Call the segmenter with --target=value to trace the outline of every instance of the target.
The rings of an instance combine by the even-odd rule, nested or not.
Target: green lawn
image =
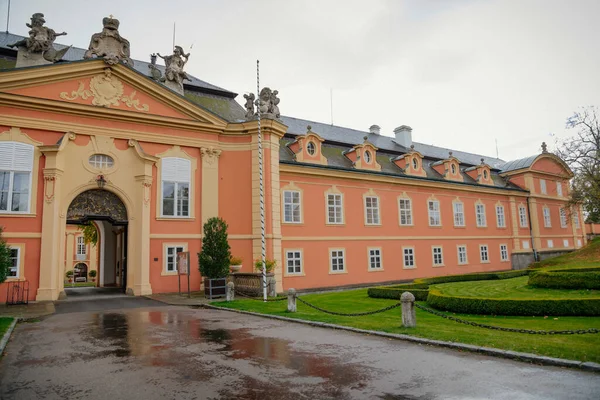
[[[576,251],[535,263],[534,264],[534,268],[543,268],[549,270],[567,268],[575,268],[600,267],[600,237],[591,241],[584,247]]]
[[[8,329],[13,320],[13,318],[0,317],[0,340],[4,335],[5,333]]]
[[[318,321],[359,328],[386,332],[407,334],[425,338],[484,346],[574,360],[600,362],[600,334],[570,335],[558,335],[548,336],[503,332],[465,325],[444,319],[417,309],[417,328],[401,328],[401,312],[399,308],[378,314],[360,317],[344,317],[325,314],[298,302],[298,313],[287,313],[286,308],[286,301],[265,303],[254,300],[237,300],[229,303],[217,302],[211,304],[221,307],[238,309],[307,320]],[[472,321],[498,326],[539,330],[559,330],[600,328],[600,317],[560,317],[556,318],[467,315],[456,315],[462,318]],[[301,296],[307,301],[327,310],[349,313],[353,313],[379,309],[396,303],[396,300],[374,299],[368,297],[366,289]],[[479,285],[486,281],[478,281]]]
[[[74,287],[95,287],[97,283],[93,282],[79,282],[73,283],[65,282],[64,285],[65,288]]]

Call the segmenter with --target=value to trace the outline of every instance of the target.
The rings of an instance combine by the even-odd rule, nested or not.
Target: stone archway
[[[115,194],[109,191],[100,189],[91,189],[81,193],[75,197],[69,206],[66,218],[68,223],[73,224],[84,223],[91,220],[107,220],[116,225],[126,225],[128,220],[126,207],[119,197]]]

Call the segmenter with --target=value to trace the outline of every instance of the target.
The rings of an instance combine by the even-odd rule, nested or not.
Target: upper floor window
[[[379,198],[374,196],[367,196],[365,198],[365,202],[366,224],[369,225],[376,225],[380,224],[379,207]]]
[[[343,224],[343,209],[342,194],[327,194],[327,222],[330,224]]]
[[[163,216],[184,217],[189,217],[189,198],[191,175],[191,164],[189,160],[182,158],[170,157],[166,157],[161,160],[162,168],[161,174],[162,188],[162,198],[161,203]]]
[[[307,153],[312,156],[314,155],[316,151],[316,147],[314,143],[311,140],[307,145]]]
[[[79,255],[86,255],[86,247],[85,240],[83,236],[78,236],[77,239],[76,254]]]
[[[551,227],[551,217],[550,210],[548,207],[544,207],[543,210],[544,226],[547,227]]]
[[[31,180],[32,180],[33,160],[34,147],[32,145],[16,142],[0,142],[0,212],[5,212],[24,213],[29,212]]]
[[[400,225],[413,225],[412,214],[412,209],[411,200],[406,198],[400,198],[399,201],[399,211]]]
[[[460,227],[464,227],[465,225],[464,208],[464,204],[461,202],[454,202],[453,204],[454,222],[454,226]]]
[[[283,193],[284,213],[284,222],[289,223],[301,223],[301,209],[300,192],[298,191],[285,190]]]
[[[520,206],[519,207],[519,215],[520,227],[522,227],[523,228],[528,226],[527,213],[526,207],[522,205]]]
[[[483,204],[476,204],[476,225],[479,227],[483,227],[487,226],[486,216],[485,209],[485,205]]]
[[[557,181],[556,183],[556,187],[557,195],[561,197],[563,196],[562,185],[560,181]]]
[[[95,154],[89,157],[89,164],[93,167],[99,169],[105,169],[112,168],[114,164],[114,162],[113,158],[107,155],[101,154]]]
[[[566,228],[567,226],[567,214],[565,209],[561,207],[560,212],[560,222],[561,228]]]
[[[10,261],[7,278],[19,278],[19,271],[21,252],[21,248],[17,247],[15,248],[9,248],[10,252],[9,257],[10,257]]]
[[[431,226],[440,226],[441,224],[440,204],[439,201],[435,200],[429,200],[428,202],[429,224]]]
[[[574,220],[576,230],[577,229],[581,228],[580,227],[579,212],[576,210],[574,210],[572,216]]]
[[[506,227],[506,224],[504,211],[504,207],[500,205],[496,206],[496,207],[497,227],[502,228]]]
[[[540,179],[540,190],[542,194],[547,194],[546,181],[544,179]]]

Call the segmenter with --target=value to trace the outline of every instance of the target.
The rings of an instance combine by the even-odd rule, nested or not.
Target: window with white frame
[[[316,147],[314,143],[311,141],[309,141],[307,145],[307,150],[308,154],[312,156],[314,155],[316,151]]]
[[[579,212],[576,210],[574,210],[573,213],[573,217],[575,225],[575,228],[578,229],[580,228]]]
[[[400,225],[413,225],[412,210],[412,204],[410,199],[406,198],[399,198],[399,211]]]
[[[404,268],[414,268],[415,266],[415,257],[414,248],[410,247],[404,247],[403,250]]]
[[[436,266],[442,266],[443,264],[443,252],[442,247],[436,246],[437,247],[432,247],[432,251],[433,265]]]
[[[376,225],[380,224],[379,207],[379,201],[378,197],[374,196],[366,196],[365,199],[366,224],[371,225]]]
[[[381,250],[382,249],[371,248],[373,249],[369,249],[369,269],[374,270],[378,270],[382,269]]]
[[[462,245],[459,245],[457,248],[458,260],[458,264],[466,264],[468,263],[467,254],[467,250],[466,246]]]
[[[485,227],[487,224],[485,210],[485,205],[483,204],[476,204],[476,225],[479,227]]]
[[[559,212],[560,212],[560,222],[561,228],[567,228],[567,214],[565,209],[563,208],[561,208]]]
[[[465,226],[464,205],[462,202],[453,202],[454,225],[455,226],[459,227],[463,227]]]
[[[524,240],[523,239],[522,244],[523,249],[529,249],[530,247],[530,242],[528,240]]]
[[[301,223],[301,195],[299,191],[286,190],[283,192],[284,214],[284,223]]]
[[[582,242],[581,239],[577,239],[577,247],[581,247],[582,246]]]
[[[544,207],[543,209],[544,225],[546,227],[551,227],[551,219],[550,210],[548,207]]]
[[[560,181],[557,181],[556,183],[556,187],[557,195],[561,197],[563,196],[562,185]]]
[[[500,257],[501,261],[508,261],[508,248],[506,244],[501,244],[500,247]]]
[[[21,249],[17,247],[15,248],[9,248],[10,254],[9,254],[11,263],[10,261],[7,278],[19,278],[19,270],[21,253]]]
[[[286,262],[287,274],[302,274],[302,252],[299,250],[286,250]]]
[[[76,254],[79,255],[86,255],[86,247],[85,240],[83,236],[79,236],[77,237]]]
[[[328,224],[343,224],[343,202],[341,194],[327,194],[327,206]]]
[[[340,272],[345,270],[345,252],[342,248],[337,250],[331,250],[330,253],[330,259],[331,271],[334,272]]]
[[[32,176],[34,147],[28,144],[16,142],[0,142],[0,212],[17,213],[25,213],[29,212],[30,204],[30,193]]]
[[[105,169],[112,168],[114,164],[114,162],[113,158],[107,155],[103,154],[95,154],[91,156],[90,157],[88,161],[91,166],[98,169]]]
[[[188,159],[173,157],[166,157],[161,159],[162,201],[161,200],[162,210],[162,216],[179,217],[189,217],[189,198],[191,179],[191,163]]]
[[[568,248],[569,246],[569,240],[567,239],[563,239],[563,247]]]
[[[486,245],[480,245],[480,260],[482,263],[485,262],[489,262],[489,257],[488,246]]]
[[[429,225],[432,226],[441,226],[440,204],[439,201],[435,200],[429,200],[428,203]]]
[[[525,206],[521,205],[520,207],[519,205],[519,215],[520,227],[524,228],[528,226],[527,211]]]
[[[540,179],[540,190],[542,194],[547,194],[546,181],[544,179]]]
[[[168,272],[176,272],[177,270],[176,259],[177,261],[177,252],[184,252],[184,246],[168,246],[166,248],[165,271]]]
[[[506,227],[505,215],[504,210],[504,206],[498,205],[496,207],[497,227],[502,228]]]
[[[553,248],[554,246],[553,241],[552,239],[548,239],[547,242],[547,247],[549,248]]]

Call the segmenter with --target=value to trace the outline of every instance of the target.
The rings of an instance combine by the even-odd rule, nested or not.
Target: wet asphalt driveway
[[[600,375],[550,367],[541,367],[511,361],[356,334],[310,327],[222,311],[160,306],[142,301],[137,307],[112,310],[57,313],[39,322],[19,324],[0,362],[0,399],[127,399],[131,400],[164,399],[438,399],[600,399]]]

